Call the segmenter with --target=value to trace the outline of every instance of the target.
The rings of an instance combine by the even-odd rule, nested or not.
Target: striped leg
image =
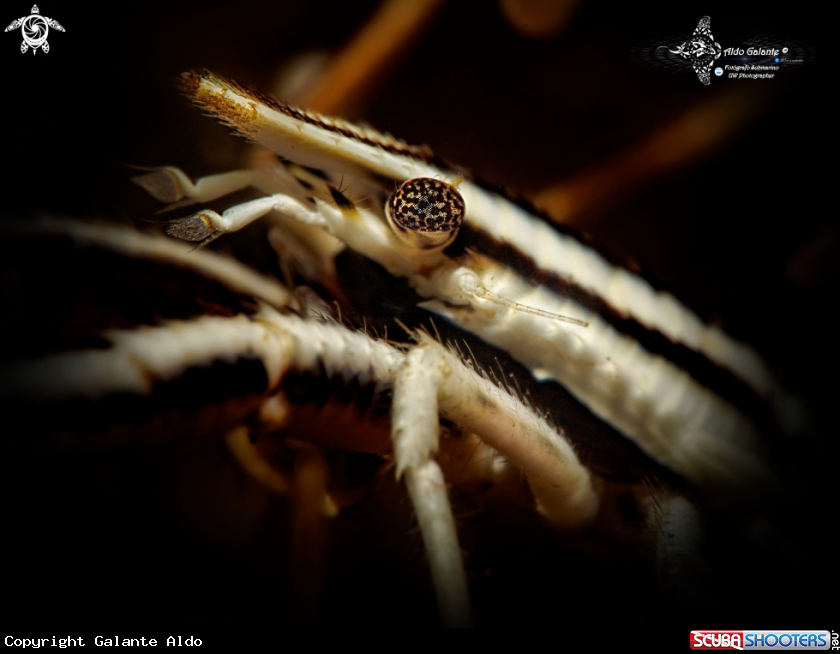
[[[429,560],[442,621],[447,626],[470,626],[472,622],[465,573],[460,552],[452,513],[442,472],[432,455],[437,452],[439,443],[438,394],[442,386],[442,377],[451,373],[444,360],[430,343],[424,343],[409,353],[395,380],[392,431],[398,478],[404,476],[417,516]]]

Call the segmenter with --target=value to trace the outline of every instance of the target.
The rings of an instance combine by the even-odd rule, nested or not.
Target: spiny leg
[[[420,345],[408,354],[395,379],[392,419],[392,434],[398,479],[403,476],[413,503],[428,556],[442,622],[447,626],[470,626],[472,622],[466,579],[453,517],[442,472],[431,456],[437,451],[439,442],[438,394],[442,377],[447,374],[446,364],[432,348]]]
[[[452,626],[464,626],[471,622],[466,580],[453,517],[440,467],[432,458],[439,445],[438,411],[464,429],[480,434],[482,439],[497,449],[515,465],[521,466],[535,497],[538,511],[549,521],[565,528],[581,529],[590,525],[598,512],[599,500],[589,473],[577,458],[572,447],[558,432],[519,400],[468,368],[453,354],[430,338],[421,336],[419,345],[407,355],[395,378],[392,430],[398,477],[404,475],[413,502],[428,555],[443,623]]]
[[[206,316],[188,321],[176,320],[132,330],[111,330],[104,335],[112,347],[65,353],[27,364],[25,374],[15,375],[19,392],[59,397],[69,393],[98,398],[115,388],[140,395],[152,394],[155,379],[174,379],[196,365],[205,366],[214,361],[254,358],[263,362],[268,380],[264,393],[273,396],[287,370],[309,370],[374,384],[381,389],[397,383],[397,405],[394,410],[395,431],[404,430],[409,437],[407,449],[397,436],[397,464],[405,473],[421,521],[446,624],[467,624],[470,619],[465,577],[442,473],[430,456],[437,448],[439,403],[441,412],[464,430],[477,434],[513,464],[521,467],[533,490],[538,509],[550,522],[571,527],[587,525],[599,507],[589,476],[562,437],[519,398],[498,387],[427,336],[419,336],[421,344],[407,355],[391,346],[333,323],[308,320],[289,314],[282,314],[264,305],[256,315]],[[131,251],[168,251],[197,269],[211,269],[223,260],[211,252],[194,252],[184,259],[184,251],[165,239],[133,234]],[[271,398],[267,396],[258,412],[260,428],[270,431],[283,429],[284,417],[265,410]],[[229,271],[224,278],[251,292],[266,295],[261,286]],[[128,240],[115,237],[123,230],[113,228],[98,235],[128,248]],[[420,389],[413,388],[411,370],[420,371]],[[225,430],[243,423],[233,415]],[[72,231],[86,233],[82,225]],[[411,411],[420,413],[415,421]]]
[[[564,529],[584,529],[592,523],[598,513],[600,501],[590,473],[579,460],[573,448],[560,431],[518,397],[462,363],[457,356],[427,336],[421,334],[420,341],[428,350],[428,360],[437,357],[446,372],[440,379],[438,394],[441,414],[465,430],[478,434],[483,441],[498,451],[515,466],[519,466],[527,479],[535,500],[537,511],[550,523]]]

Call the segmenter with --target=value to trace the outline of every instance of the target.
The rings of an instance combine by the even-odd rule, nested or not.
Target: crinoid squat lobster
[[[468,588],[476,575],[465,574],[446,484],[460,485],[476,451],[493,448],[486,486],[497,484],[498,462],[508,461],[528,479],[532,505],[547,522],[566,530],[604,529],[605,515],[628,517],[632,532],[649,534],[666,587],[685,570],[704,570],[699,550],[701,523],[694,502],[739,505],[760,494],[773,477],[762,457],[759,425],[768,424],[776,387],[764,364],[753,349],[703,321],[672,296],[605,258],[544,218],[447,168],[428,151],[367,128],[305,112],[206,72],[184,75],[185,89],[196,102],[282,158],[262,169],[223,173],[194,181],[172,166],[152,171],[134,180],[173,208],[215,200],[251,185],[261,196],[218,212],[206,209],[168,223],[169,234],[203,246],[262,217],[271,225],[267,239],[281,256],[284,275],[321,289],[328,300],[347,307],[347,284],[338,271],[338,253],[355,252],[357,268],[376,270],[364,284],[386,277],[392,297],[422,307],[416,311],[437,320],[408,324],[417,340],[397,347],[349,330],[319,301],[206,250],[124,229],[75,223],[42,223],[22,231],[42,239],[71,240],[87,254],[81,262],[107,261],[105,303],[120,305],[116,324],[85,317],[86,330],[37,360],[26,359],[5,379],[14,380],[6,394],[63,406],[62,425],[83,414],[124,425],[118,430],[98,424],[106,436],[139,434],[149,440],[181,434],[226,436],[234,442],[281,432],[328,449],[369,452],[395,461],[397,474],[406,480],[425,544],[442,618],[449,624],[470,623]],[[566,423],[590,435],[609,433],[647,462],[650,484],[630,493],[632,510],[609,477],[627,479],[579,446],[576,453],[560,432]],[[524,370],[533,386],[553,382],[548,406],[488,381],[494,355]],[[448,328],[461,356],[416,331],[417,326]],[[313,431],[308,421],[327,415],[334,427]],[[352,416],[334,407],[354,397]],[[479,347],[491,350],[488,360],[467,353]],[[112,282],[130,270],[131,286]],[[259,477],[259,455],[247,465]],[[318,506],[331,511],[324,488]],[[157,275],[173,281],[143,284]],[[81,264],[74,258],[67,277]]]
[[[650,456],[696,483],[708,487],[747,488],[770,475],[761,458],[757,424],[767,423],[777,390],[773,378],[756,352],[698,317],[668,293],[609,261],[574,237],[514,203],[439,167],[429,152],[366,128],[304,112],[206,72],[184,76],[185,88],[195,101],[247,136],[292,163],[269,172],[235,172],[193,184],[179,171],[166,168],[137,180],[163,201],[204,202],[250,184],[272,193],[219,214],[202,211],[170,227],[172,234],[204,243],[274,210],[303,225],[322,229],[407,282],[425,300],[423,307],[447,318],[507,352],[530,369],[538,379],[556,379],[595,414],[641,446]],[[407,243],[386,226],[383,197],[396,186],[420,177],[456,185],[465,206],[463,226],[451,246],[452,224],[446,241],[433,248]],[[369,194],[370,203],[354,203],[322,178],[300,167],[314,168],[339,177],[352,194]]]
[[[159,200],[178,206],[210,201],[251,184],[265,195],[218,213],[206,209],[169,225],[168,233],[203,245],[270,213],[281,232],[296,234],[317,264],[308,265],[312,280],[328,287],[336,282],[330,260],[345,246],[367,257],[394,277],[405,279],[425,308],[486,341],[529,368],[535,380],[557,380],[595,421],[631,440],[655,461],[692,483],[712,505],[734,499],[735,506],[763,495],[774,479],[763,459],[760,430],[773,422],[771,408],[780,392],[764,363],[751,347],[730,337],[718,327],[702,321],[674,297],[583,244],[579,239],[523,206],[495,194],[446,167],[425,148],[412,146],[368,128],[303,111],[207,72],[185,74],[185,91],[201,106],[281,158],[280,164],[260,170],[225,173],[193,182],[177,168],[164,168],[135,179]],[[687,533],[696,533],[696,519],[680,518]]]

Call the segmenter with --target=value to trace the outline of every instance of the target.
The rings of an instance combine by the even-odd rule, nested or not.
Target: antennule
[[[565,316],[519,303],[500,296],[487,289],[476,274],[470,271],[466,271],[460,275],[459,281],[461,289],[466,293],[474,296],[514,310],[584,327],[588,327],[589,322]]]

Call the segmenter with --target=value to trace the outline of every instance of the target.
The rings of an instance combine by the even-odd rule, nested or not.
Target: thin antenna
[[[469,271],[461,275],[460,280],[461,289],[465,292],[479,298],[487,300],[514,310],[584,327],[588,327],[589,322],[569,317],[518,303],[498,295],[488,290],[475,274]]]

